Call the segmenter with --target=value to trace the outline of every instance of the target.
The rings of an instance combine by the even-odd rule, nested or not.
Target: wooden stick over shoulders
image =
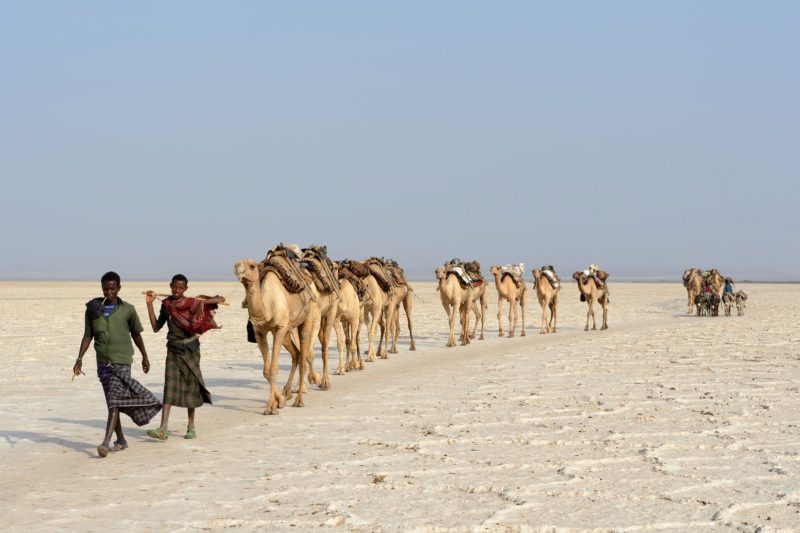
[[[171,294],[159,293],[154,293],[155,297],[163,299],[172,296]],[[229,306],[230,304],[226,302],[220,302],[216,305],[220,305]],[[205,300],[205,298],[196,297],[192,297],[199,300]],[[142,291],[142,295],[147,295],[148,291]]]

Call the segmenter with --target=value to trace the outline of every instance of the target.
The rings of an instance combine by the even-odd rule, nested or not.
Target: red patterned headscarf
[[[175,324],[192,335],[199,335],[211,329],[215,329],[219,327],[214,321],[213,316],[218,306],[215,304],[207,305],[203,305],[200,299],[189,297],[185,297],[179,300],[166,297],[163,301],[167,311]]]

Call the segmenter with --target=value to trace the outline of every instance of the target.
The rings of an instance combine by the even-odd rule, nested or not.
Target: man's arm
[[[88,349],[91,344],[92,337],[88,337],[84,336],[82,339],[81,344],[79,349],[79,353],[73,368],[73,375],[79,375],[82,371],[82,359],[85,353]]]
[[[131,336],[135,344],[139,350],[142,356],[142,367],[145,374],[149,373],[150,365],[149,360],[147,355],[142,336],[139,332],[132,332]]]
[[[146,296],[146,303],[148,310],[148,314],[151,326],[154,332],[159,332],[160,328],[157,322],[154,309],[153,302],[156,296],[155,291],[147,291]]]

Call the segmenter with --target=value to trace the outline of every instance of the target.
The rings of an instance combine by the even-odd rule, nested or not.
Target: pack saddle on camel
[[[499,336],[504,336],[502,325],[502,307],[505,300],[509,305],[509,312],[508,317],[509,323],[508,338],[514,337],[518,316],[517,304],[521,312],[521,331],[520,336],[525,336],[525,318],[527,299],[527,287],[523,279],[524,267],[523,263],[502,266],[494,265],[489,269],[493,276],[498,294],[498,308],[497,315],[499,327]]]
[[[591,316],[592,330],[596,330],[594,307],[595,302],[601,305],[603,314],[601,330],[608,329],[607,318],[607,311],[610,301],[609,290],[606,282],[608,275],[606,272],[598,270],[596,265],[592,264],[588,270],[575,272],[572,277],[577,281],[581,301],[585,301],[588,306],[587,316],[584,331],[589,331],[589,320]]]
[[[447,266],[441,266],[434,271],[438,282],[437,291],[439,292],[442,305],[448,317],[449,327],[449,334],[446,346],[451,347],[456,346],[455,331],[457,316],[461,326],[460,340],[462,347],[470,343],[469,313],[472,308],[473,298],[473,289],[471,283],[465,283],[453,269],[448,270]]]
[[[308,380],[310,384],[318,384],[320,389],[325,390],[330,389],[329,364],[329,347],[331,331],[334,330],[340,299],[340,288],[338,280],[333,271],[334,265],[327,255],[327,246],[312,245],[303,249],[301,263],[303,268],[313,280],[318,296],[317,304],[319,309],[321,321],[319,335],[323,365],[323,373],[321,377],[314,369],[314,350],[310,351],[308,365]],[[337,327],[335,331],[338,336],[339,331]],[[341,350],[339,356],[341,362],[342,356]]]
[[[402,304],[406,316],[410,339],[409,351],[415,351],[415,344],[413,336],[412,317],[413,303],[413,288],[407,281],[404,271],[396,261],[390,259],[385,261],[385,267],[391,276],[395,284],[395,309],[393,310],[394,320],[389,326],[389,331],[388,335],[392,342],[391,348],[387,349],[389,353],[397,354],[397,340],[399,335],[400,323],[400,305]]]
[[[340,299],[336,324],[337,332],[337,342],[339,354],[339,365],[335,374],[341,375],[350,370],[363,370],[363,363],[360,352],[359,344],[360,324],[363,319],[365,303],[368,297],[366,285],[362,279],[368,274],[368,269],[361,263],[347,259],[334,264],[340,286]],[[347,358],[346,364],[342,356],[345,346]]]
[[[484,331],[486,315],[488,303],[487,284],[486,280],[480,270],[480,263],[476,260],[465,262],[455,258],[447,262],[444,266],[446,270],[455,272],[458,276],[463,285],[471,285],[473,290],[472,306],[472,310],[475,320],[472,332],[470,334],[470,339],[475,339],[477,335],[477,331],[479,323],[481,330],[478,340],[485,340]]]
[[[285,246],[281,244],[272,249],[260,264],[251,259],[244,259],[235,263],[234,270],[236,276],[245,288],[245,299],[243,303],[247,310],[263,360],[263,374],[269,383],[270,390],[264,414],[276,415],[293,394],[291,388],[295,373],[299,369],[297,395],[293,407],[304,407],[303,395],[306,391],[304,382],[307,358],[311,351],[312,343],[320,328],[320,318],[317,293],[311,278],[301,270],[298,262],[301,252],[295,245]],[[291,355],[292,362],[290,375],[281,394],[278,389],[277,383],[279,366],[278,361],[281,346],[285,347]],[[268,336],[272,333],[272,348],[268,343]],[[301,341],[298,349],[294,335]]]
[[[380,335],[378,341],[377,356],[383,359],[388,358],[388,325],[394,321],[394,311],[397,307],[397,299],[398,293],[393,277],[386,268],[384,258],[373,257],[361,262],[368,268],[368,274],[364,279],[369,300],[365,306],[363,320],[368,332],[368,346],[367,360],[373,363],[376,359],[375,342],[375,333],[380,326]]]
[[[542,322],[540,334],[552,333],[556,333],[557,312],[557,308],[560,301],[560,279],[556,273],[553,265],[546,265],[538,269],[531,270],[534,278],[534,288],[539,302],[542,309]],[[546,317],[549,310],[550,316],[549,321]]]

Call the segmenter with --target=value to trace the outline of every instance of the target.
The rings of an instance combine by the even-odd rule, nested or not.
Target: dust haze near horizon
[[[242,257],[260,258],[278,241],[327,244],[332,258],[394,257],[414,279],[432,279],[434,268],[449,258],[478,259],[484,265],[524,261],[527,269],[551,262],[563,276],[594,261],[618,279],[678,279],[686,266],[715,267],[737,279],[796,280],[800,254],[796,239],[800,126],[797,22],[800,8],[796,3],[554,3],[412,2],[394,6],[364,2],[321,3],[38,3],[8,5],[0,22],[2,208],[0,279],[96,279],[107,270],[117,270],[124,279],[167,279],[177,271],[195,279],[233,279],[232,264]]]

